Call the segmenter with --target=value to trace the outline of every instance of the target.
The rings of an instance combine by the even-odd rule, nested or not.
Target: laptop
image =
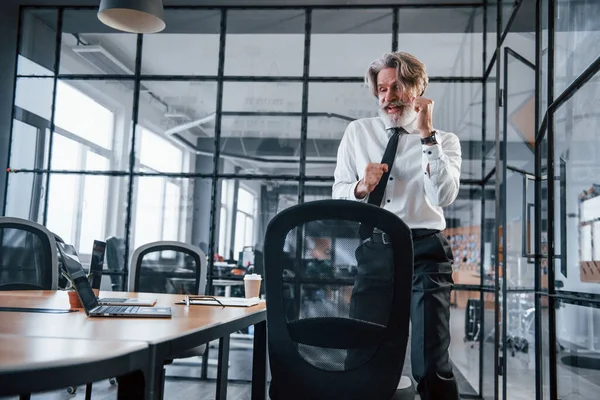
[[[90,265],[90,269],[92,276],[91,285],[93,289],[100,289],[103,270],[103,263],[105,255],[106,243],[102,241],[94,240],[92,250],[92,255]],[[101,305],[113,305],[117,306],[122,305],[149,306],[154,306],[158,299],[140,299],[118,298],[98,298],[98,303]]]
[[[62,243],[58,243],[58,249],[63,261],[64,267],[71,278],[86,313],[90,317],[121,317],[144,318],[170,318],[172,314],[170,307],[143,307],[130,305],[108,306],[99,304],[81,264],[72,246]]]

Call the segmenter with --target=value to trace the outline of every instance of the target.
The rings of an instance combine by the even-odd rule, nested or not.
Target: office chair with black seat
[[[56,243],[54,234],[45,227],[35,222],[23,219],[10,217],[0,217],[0,290],[56,290],[58,285],[58,271]]]
[[[271,399],[384,399],[414,399],[414,388],[398,389],[405,359],[409,328],[413,267],[413,243],[410,229],[400,218],[386,210],[369,204],[345,200],[322,200],[293,206],[276,215],[267,227],[264,244],[264,258],[269,358],[272,378],[269,391]]]
[[[204,295],[206,286],[207,258],[205,254],[198,246],[176,241],[157,241],[140,246],[133,252],[130,270],[128,287],[130,292],[167,293],[175,294]],[[178,354],[175,358],[180,359],[205,356],[207,344],[203,344]],[[203,364],[208,358],[204,357]],[[171,360],[166,364],[171,364],[173,360]]]

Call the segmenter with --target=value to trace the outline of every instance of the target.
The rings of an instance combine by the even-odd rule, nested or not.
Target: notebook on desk
[[[188,296],[175,304],[196,305],[221,306],[224,307],[248,307],[256,305],[261,301],[259,298],[251,298],[229,297],[196,296]]]
[[[58,249],[67,272],[73,281],[74,287],[80,299],[86,313],[90,317],[120,317],[143,318],[170,318],[172,314],[170,307],[143,307],[128,305],[110,306],[100,305],[93,291],[89,281],[77,256],[71,246],[63,243],[58,243]]]

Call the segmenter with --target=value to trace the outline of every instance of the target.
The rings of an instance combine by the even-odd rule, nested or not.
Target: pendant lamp
[[[98,19],[106,25],[121,31],[136,33],[154,33],[162,31],[165,27],[164,16],[164,12],[162,0],[101,0],[98,13]]]

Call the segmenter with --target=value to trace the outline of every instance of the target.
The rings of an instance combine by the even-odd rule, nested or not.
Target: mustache
[[[380,105],[381,110],[382,109],[386,109],[388,107],[396,107],[400,108],[407,107],[411,107],[413,103],[409,103],[400,101],[392,101],[390,102],[386,102]]]

